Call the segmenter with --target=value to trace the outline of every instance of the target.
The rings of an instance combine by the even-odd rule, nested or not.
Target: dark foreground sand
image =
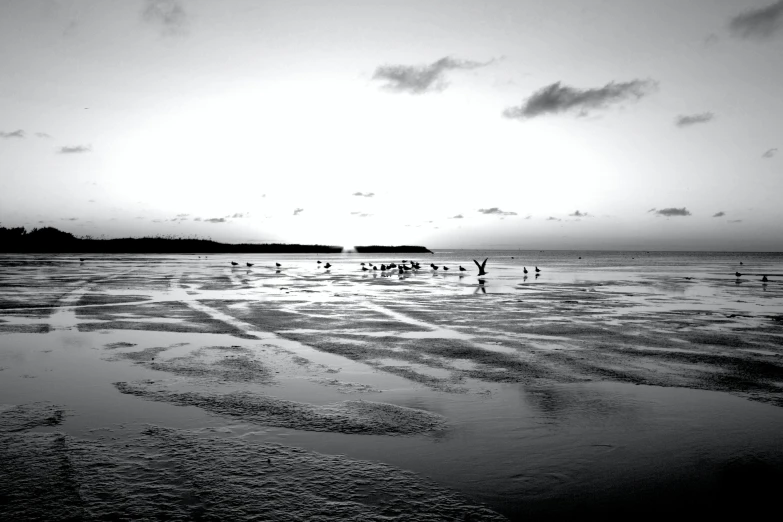
[[[664,273],[636,274],[599,273],[580,281],[555,272],[527,285],[510,269],[488,282],[486,295],[476,280],[422,273],[405,278],[370,277],[349,269],[317,274],[305,261],[288,260],[285,271],[230,269],[226,260],[179,257],[145,259],[109,257],[86,266],[65,259],[36,263],[7,257],[0,283],[0,520],[105,520],[499,520],[598,515],[609,518],[654,514],[757,513],[772,496],[771,485],[783,483],[783,290],[779,284],[743,286],[705,272],[693,280]]]

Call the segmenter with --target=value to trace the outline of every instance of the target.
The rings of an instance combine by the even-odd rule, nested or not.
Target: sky
[[[415,244],[432,248],[783,251],[783,0],[415,0],[411,1],[341,0],[1,0],[0,19],[0,226],[55,227],[81,236],[116,237],[163,235],[210,238],[227,242],[280,242],[342,245]]]

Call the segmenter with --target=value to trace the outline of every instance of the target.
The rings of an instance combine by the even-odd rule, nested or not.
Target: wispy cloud
[[[454,216],[449,219],[462,219],[465,217],[461,214],[458,214]]]
[[[178,218],[185,218],[190,216],[190,214],[186,213],[176,214],[177,219]]]
[[[723,211],[720,211],[716,213],[711,217],[715,218],[722,217],[726,215],[727,214]]]
[[[729,220],[726,222],[733,224],[740,223],[744,220],[738,219],[734,220]]]
[[[51,139],[52,137],[52,136],[46,133],[42,132],[37,132],[33,134],[38,138]]]
[[[300,208],[296,208],[293,213],[294,216],[296,216],[300,214],[300,213],[304,211],[304,209]]]
[[[70,218],[61,218],[61,220],[66,221],[76,221],[80,218],[72,217]]]
[[[546,221],[561,221],[561,219],[551,216],[547,218]]]
[[[497,207],[493,207],[486,209],[479,209],[478,212],[487,215],[513,216],[518,214],[515,212],[503,211]]]
[[[589,217],[589,214],[585,212],[584,213],[579,211],[580,210],[577,210],[573,213],[568,215],[571,217]]]
[[[676,126],[681,127],[691,126],[692,125],[702,123],[706,123],[714,119],[714,113],[710,112],[701,113],[689,115],[678,115],[675,120]]]
[[[208,219],[204,219],[203,221],[205,222],[212,223],[225,223],[228,221],[224,218],[212,218]]]
[[[158,27],[163,35],[176,35],[185,34],[188,20],[188,16],[184,8],[184,4],[179,0],[147,0],[142,16],[145,21]]]
[[[244,218],[245,216],[245,214],[243,213],[236,213],[229,217],[234,218]]]
[[[780,0],[772,4],[764,7],[748,10],[732,18],[729,22],[729,28],[733,35],[740,38],[753,39],[767,39],[772,37],[783,29],[783,0]]]
[[[12,132],[8,132],[0,131],[0,138],[6,139],[15,138],[25,138],[25,131],[21,129]]]
[[[764,158],[770,158],[774,157],[777,153],[778,152],[778,148],[772,148],[768,150],[761,156]]]
[[[681,208],[668,208],[656,210],[654,214],[668,217],[683,216],[690,216],[691,212],[687,210],[686,206]]]
[[[371,192],[364,193],[360,192],[356,192],[351,195],[361,197],[368,197],[366,198],[373,197],[374,197],[375,194]]]
[[[656,89],[658,83],[650,79],[643,80],[637,79],[621,83],[611,82],[600,88],[580,89],[568,86],[564,86],[559,82],[546,86],[537,91],[525,100],[522,105],[506,108],[502,115],[507,118],[524,120],[548,114],[554,114],[566,112],[575,112],[580,116],[587,116],[591,110],[602,109],[629,99],[640,99]]]
[[[386,65],[377,67],[372,79],[386,81],[383,88],[397,92],[407,92],[413,94],[418,94],[444,90],[448,84],[445,79],[445,72],[450,70],[465,69],[475,69],[489,65],[493,61],[485,62],[479,62],[445,57],[429,65],[412,66],[408,65]]]
[[[202,221],[202,218],[201,217],[197,217],[192,220],[196,221]]]
[[[532,215],[528,215],[523,219],[528,220],[530,220],[532,217]]]
[[[64,146],[59,149],[57,153],[64,154],[77,154],[82,153],[91,152],[91,146],[75,145],[77,146]]]

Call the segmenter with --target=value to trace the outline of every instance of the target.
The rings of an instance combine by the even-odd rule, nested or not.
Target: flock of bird
[[[400,275],[411,271],[416,272],[422,269],[420,263],[412,260],[402,260],[400,265],[393,262],[387,264],[383,263],[379,265],[369,262],[360,262],[361,271],[366,272],[372,271],[386,274],[396,270]],[[482,276],[487,274],[486,265],[488,257],[481,263],[474,259],[474,262],[478,268],[478,276]],[[445,265],[440,266],[430,263],[430,269],[433,271],[441,270],[445,273],[451,269]],[[333,265],[328,262],[324,263],[317,259],[317,268],[323,268],[328,271]],[[458,264],[458,270],[460,274],[469,270]],[[541,270],[537,266],[534,268],[536,277],[540,276]],[[253,267],[255,263],[245,262],[248,268]],[[282,265],[276,262],[275,265],[277,270],[281,269]],[[237,266],[240,264],[231,260],[231,266]],[[524,274],[527,275],[529,272],[527,268],[523,267]]]

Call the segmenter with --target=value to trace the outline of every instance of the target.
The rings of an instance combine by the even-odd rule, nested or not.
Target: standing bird
[[[279,268],[282,266],[280,263],[275,263],[276,267]]]
[[[328,270],[332,265],[328,262],[324,265],[324,268]]]
[[[524,274],[528,274],[528,269],[527,271],[526,267],[523,267],[523,272]]]
[[[486,274],[485,267],[488,260],[488,258],[487,258],[482,262],[484,263],[479,264],[475,259],[473,260],[479,269],[479,273],[478,276],[481,276]]]
[[[365,266],[365,262],[361,262],[361,264],[360,262],[361,266]]]
[[[82,264],[85,260],[85,258],[80,258],[80,262],[82,262]]]
[[[735,271],[735,276],[738,278],[742,276],[742,274],[737,271],[736,273]]]
[[[318,266],[319,265],[322,263],[319,259],[317,262]]]
[[[763,275],[762,280],[760,281],[764,282],[768,282],[768,279],[766,275]]]
[[[231,261],[231,265],[233,266],[237,266],[238,264],[237,262]]]
[[[444,271],[448,271],[449,269],[448,267],[444,265],[443,268]]]
[[[251,267],[255,265],[252,263],[247,262],[246,265],[249,267]]]
[[[361,270],[364,271],[368,271],[368,268],[366,266],[362,266]]]
[[[461,272],[468,271],[465,268],[460,265],[459,267],[459,271]]]
[[[541,271],[536,265],[535,270],[536,273],[542,272]]]

